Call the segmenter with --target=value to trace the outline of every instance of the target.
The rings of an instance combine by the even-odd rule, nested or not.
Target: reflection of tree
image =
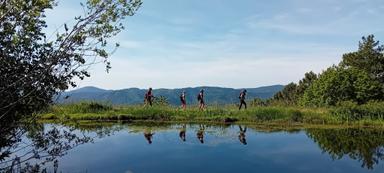
[[[353,159],[362,162],[362,167],[365,167],[369,169],[373,169],[374,165],[380,163],[378,162],[384,159],[384,131],[380,130],[368,129],[311,129],[307,131],[308,136],[314,140],[324,152],[328,153],[333,159],[340,159],[344,156],[348,156]]]
[[[86,137],[81,133],[77,133],[72,129],[62,128],[54,126],[45,126],[41,124],[34,123],[26,125],[22,125],[12,128],[8,128],[4,136],[2,133],[0,148],[0,172],[46,172],[46,168],[42,167],[45,164],[49,162],[53,162],[55,173],[57,170],[58,164],[57,158],[65,155],[67,151],[79,145],[93,141],[90,137]]]
[[[92,137],[102,138],[113,135],[114,133],[122,130],[125,128],[122,124],[115,122],[91,122],[81,123],[75,122],[71,122],[64,125],[67,127],[68,127],[76,129],[86,133],[94,133],[97,135]]]

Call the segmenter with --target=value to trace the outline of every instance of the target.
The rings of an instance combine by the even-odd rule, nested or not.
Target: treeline
[[[383,101],[384,97],[384,46],[374,39],[374,35],[370,35],[362,38],[362,39],[359,43],[359,49],[355,52],[347,53],[343,55],[342,60],[338,65],[333,65],[318,75],[312,71],[305,73],[304,78],[297,83],[291,83],[285,86],[283,90],[277,93],[270,99],[266,101],[266,104],[275,105],[291,105],[315,107],[339,106],[352,104],[359,105],[375,102]]]

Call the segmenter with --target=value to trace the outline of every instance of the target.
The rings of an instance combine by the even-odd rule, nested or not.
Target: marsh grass
[[[113,106],[105,103],[87,102],[72,104],[53,105],[50,108],[39,114],[40,119],[45,120],[72,121],[85,120],[109,121],[111,120],[134,121],[154,121],[201,122],[214,122],[229,123],[233,122],[252,123],[263,123],[294,124],[339,124],[376,125],[380,125],[384,124],[383,116],[384,110],[382,103],[371,103],[370,105],[352,106],[353,107],[344,106],[329,108],[286,107],[280,106],[254,106],[250,107],[246,110],[238,110],[236,105],[217,106],[219,105],[208,106],[204,111],[199,110],[197,106],[192,106],[184,110],[179,107],[171,106],[160,106],[146,107],[142,105],[129,105]],[[351,119],[346,120],[346,117],[355,117],[358,116],[362,118]],[[358,110],[359,115],[355,115],[356,110]]]
[[[259,106],[251,107],[246,110],[238,110],[237,105],[217,106],[209,106],[203,111],[199,110],[197,106],[188,107],[185,111],[179,107],[169,106],[160,106],[146,107],[141,105],[117,106],[112,106],[107,104],[91,102],[80,102],[82,103],[70,104],[54,105],[39,115],[41,119],[72,120],[138,120],[174,121],[199,121],[222,122],[233,122],[237,121],[244,122],[265,122],[276,121],[298,123],[322,123],[330,121],[328,111],[324,111],[323,109],[308,109],[297,107],[267,107]]]

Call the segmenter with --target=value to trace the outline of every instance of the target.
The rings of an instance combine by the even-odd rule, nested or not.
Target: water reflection
[[[244,130],[241,126],[240,124],[239,127],[239,131],[240,129],[239,133],[238,138],[241,143],[245,145],[247,145],[245,134],[247,130],[247,128],[245,125]]]
[[[62,128],[59,126],[46,126],[35,122],[31,122],[27,124],[21,124],[10,129],[8,133],[2,133],[2,136],[0,148],[0,172],[47,172],[47,168],[46,164],[53,162],[53,172],[57,172],[59,164],[57,158],[66,154],[66,152],[82,144],[92,142],[92,138],[86,136],[82,134],[74,132],[76,129],[66,128]]]
[[[199,127],[199,129],[196,134],[197,138],[200,142],[201,143],[203,144],[204,142],[204,135],[205,129],[204,125],[200,124]]]
[[[148,144],[152,144],[152,140],[153,136],[155,133],[153,133],[150,131],[145,131],[144,134],[145,139],[147,140]]]
[[[54,172],[61,171],[62,163],[60,158],[76,147],[87,143],[94,142],[95,139],[108,138],[105,142],[111,140],[124,141],[128,145],[132,145],[138,153],[145,153],[146,149],[141,149],[143,141],[152,145],[151,149],[165,150],[169,146],[176,151],[172,155],[184,154],[181,158],[196,154],[193,149],[199,147],[208,153],[216,148],[222,148],[221,152],[232,148],[232,153],[221,157],[235,157],[237,152],[244,152],[241,157],[247,161],[261,159],[251,153],[263,150],[261,143],[271,146],[271,150],[279,151],[277,145],[282,144],[291,147],[307,141],[316,148],[311,150],[315,155],[315,159],[321,159],[318,149],[320,149],[337,163],[339,159],[346,158],[352,160],[365,169],[374,169],[384,158],[384,130],[380,129],[310,129],[306,130],[294,129],[286,129],[254,126],[232,125],[183,124],[159,124],[155,123],[149,124],[132,123],[128,124],[120,123],[103,123],[83,124],[73,123],[66,125],[36,124],[17,126],[6,133],[1,133],[0,150],[0,172]],[[281,157],[271,152],[267,151],[263,157]],[[197,140],[186,140],[187,135],[196,136]],[[279,134],[278,138],[271,140],[270,136],[274,135]],[[286,155],[290,149],[284,150],[281,155]],[[297,136],[302,136],[299,141],[295,141]],[[184,145],[178,145],[179,140],[183,141]],[[105,152],[100,155],[107,155],[112,153]],[[131,140],[122,140],[129,136]],[[116,150],[127,151],[117,147]],[[301,153],[300,146],[296,152]],[[152,142],[156,133],[155,143]],[[240,145],[247,145],[239,149]],[[205,145],[195,145],[200,143]],[[185,155],[188,151],[190,154]]]
[[[179,135],[180,139],[184,142],[186,141],[186,125],[184,124],[180,130]]]
[[[329,154],[331,158],[337,160],[347,156],[352,159],[357,160],[361,163],[361,167],[365,167],[369,169],[373,169],[375,165],[380,164],[378,163],[384,159],[384,131],[375,129],[308,129],[307,132],[308,136],[314,140],[323,151]]]

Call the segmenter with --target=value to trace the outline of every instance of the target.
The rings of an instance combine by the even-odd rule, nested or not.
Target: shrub
[[[295,111],[292,111],[291,116],[292,114],[291,119],[291,121],[296,122],[302,122],[303,120],[303,116],[301,112],[297,110],[293,110]]]

